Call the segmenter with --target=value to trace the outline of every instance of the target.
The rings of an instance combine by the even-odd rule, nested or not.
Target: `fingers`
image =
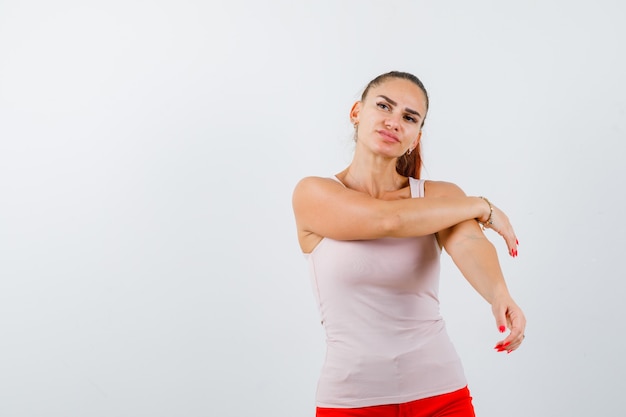
[[[514,351],[520,347],[526,335],[520,334],[516,334],[514,337],[512,332],[507,338],[497,343],[494,348],[498,352],[506,352],[509,354]]]
[[[507,241],[507,244],[509,255],[514,258],[518,256],[518,245],[519,243],[515,235],[513,235],[513,239],[510,240],[512,241]]]
[[[506,330],[508,322],[507,321],[506,313],[506,309],[502,308],[503,309],[494,310],[494,315],[496,319],[496,323],[498,330],[500,333],[504,333]]]
[[[512,227],[510,227],[510,233],[502,234],[501,234],[504,239],[507,246],[509,255],[514,258],[518,256],[518,240],[515,234],[512,229]]]
[[[507,309],[506,319],[510,329],[511,330],[508,336],[503,340],[497,343],[494,348],[498,352],[504,352],[511,353],[520,347],[525,338],[524,329],[525,331],[526,320],[520,308],[516,306],[513,306]],[[501,318],[497,318],[498,323]],[[499,329],[502,329],[501,325]]]

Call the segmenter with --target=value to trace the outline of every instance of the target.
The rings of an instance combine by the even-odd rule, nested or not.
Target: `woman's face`
[[[402,155],[409,149],[415,148],[421,135],[421,126],[427,110],[425,93],[418,86],[408,80],[392,78],[370,89],[364,101],[355,103],[350,114],[353,123],[358,123],[357,134],[357,142],[369,148],[374,152],[383,156],[394,158]]]

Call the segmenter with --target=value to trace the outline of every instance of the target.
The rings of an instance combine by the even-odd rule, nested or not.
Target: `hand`
[[[494,348],[499,352],[505,352],[510,353],[519,348],[525,337],[526,318],[518,305],[508,296],[496,300],[492,304],[492,311],[496,319],[496,323],[500,332],[504,333],[507,328],[511,331],[505,339],[498,342]]]
[[[488,203],[490,211],[484,216],[478,219],[484,229],[491,229],[498,233],[504,239],[508,249],[509,254],[513,257],[517,257],[518,253],[517,249],[518,241],[512,226],[508,218],[505,213],[486,199],[482,198]]]

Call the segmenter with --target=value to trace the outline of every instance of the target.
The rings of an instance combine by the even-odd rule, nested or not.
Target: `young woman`
[[[356,149],[351,164],[332,178],[306,177],[294,189],[293,202],[299,243],[308,261],[327,341],[327,353],[317,390],[317,416],[405,416],[475,416],[461,363],[447,334],[439,311],[438,288],[441,249],[445,249],[467,280],[492,307],[499,332],[511,331],[494,346],[497,351],[511,353],[523,342],[526,321],[522,311],[509,294],[494,247],[484,235],[480,227],[493,229],[503,237],[511,256],[517,256],[517,239],[507,216],[484,197],[468,197],[453,183],[419,180],[421,167],[420,138],[429,104],[427,93],[421,81],[412,74],[395,71],[378,76],[367,85],[360,100],[351,109],[350,118],[355,128]]]

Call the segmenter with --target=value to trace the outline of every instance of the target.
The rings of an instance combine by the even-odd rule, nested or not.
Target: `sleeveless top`
[[[451,392],[463,388],[467,384],[460,360],[448,336],[439,309],[438,293],[441,252],[435,234],[412,238],[384,238],[371,240],[343,241],[323,238],[310,254],[304,254],[309,264],[312,285],[326,335],[326,355],[317,388],[316,403],[318,407],[347,408],[402,403]],[[411,196],[415,198],[424,197],[424,180],[410,179]]]

